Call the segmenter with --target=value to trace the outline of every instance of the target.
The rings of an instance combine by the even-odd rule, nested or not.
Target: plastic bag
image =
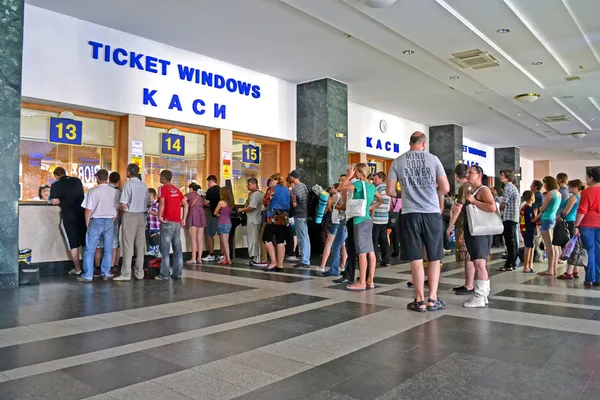
[[[568,260],[571,256],[573,251],[578,243],[579,237],[578,235],[574,235],[568,242],[563,249],[559,257],[562,260]]]
[[[579,266],[583,267],[587,267],[588,261],[588,256],[587,251],[583,247],[581,239],[579,236],[574,236],[578,239],[575,247],[573,250],[568,262],[569,265]]]

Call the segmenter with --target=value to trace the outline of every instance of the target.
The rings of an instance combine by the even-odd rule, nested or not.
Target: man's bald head
[[[409,144],[410,144],[412,150],[424,150],[425,148],[426,136],[423,132],[417,131],[411,135]]]

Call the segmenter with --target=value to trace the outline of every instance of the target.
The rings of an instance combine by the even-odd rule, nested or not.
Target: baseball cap
[[[295,179],[299,179],[301,175],[300,175],[299,171],[295,170],[294,170],[290,172],[289,176]]]

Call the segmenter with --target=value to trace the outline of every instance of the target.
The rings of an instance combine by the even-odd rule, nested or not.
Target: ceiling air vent
[[[572,117],[567,115],[556,115],[558,116],[553,116],[545,117],[542,119],[546,122],[551,123],[563,122],[567,122],[572,120]]]
[[[500,61],[493,56],[487,52],[483,52],[478,49],[468,51],[451,54],[453,58],[449,59],[462,68],[469,68],[474,70],[478,70],[498,66]]]
[[[574,81],[582,79],[578,76],[571,76],[564,79],[567,81]]]

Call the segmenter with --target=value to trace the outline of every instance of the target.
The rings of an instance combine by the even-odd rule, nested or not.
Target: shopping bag
[[[559,257],[562,260],[568,260],[571,256],[577,244],[579,239],[579,235],[574,235],[568,242],[563,249]]]
[[[568,264],[576,266],[587,267],[588,261],[588,256],[587,252],[583,246],[580,236],[577,235],[576,238],[578,239],[575,247],[572,252],[571,256],[568,261]]]

